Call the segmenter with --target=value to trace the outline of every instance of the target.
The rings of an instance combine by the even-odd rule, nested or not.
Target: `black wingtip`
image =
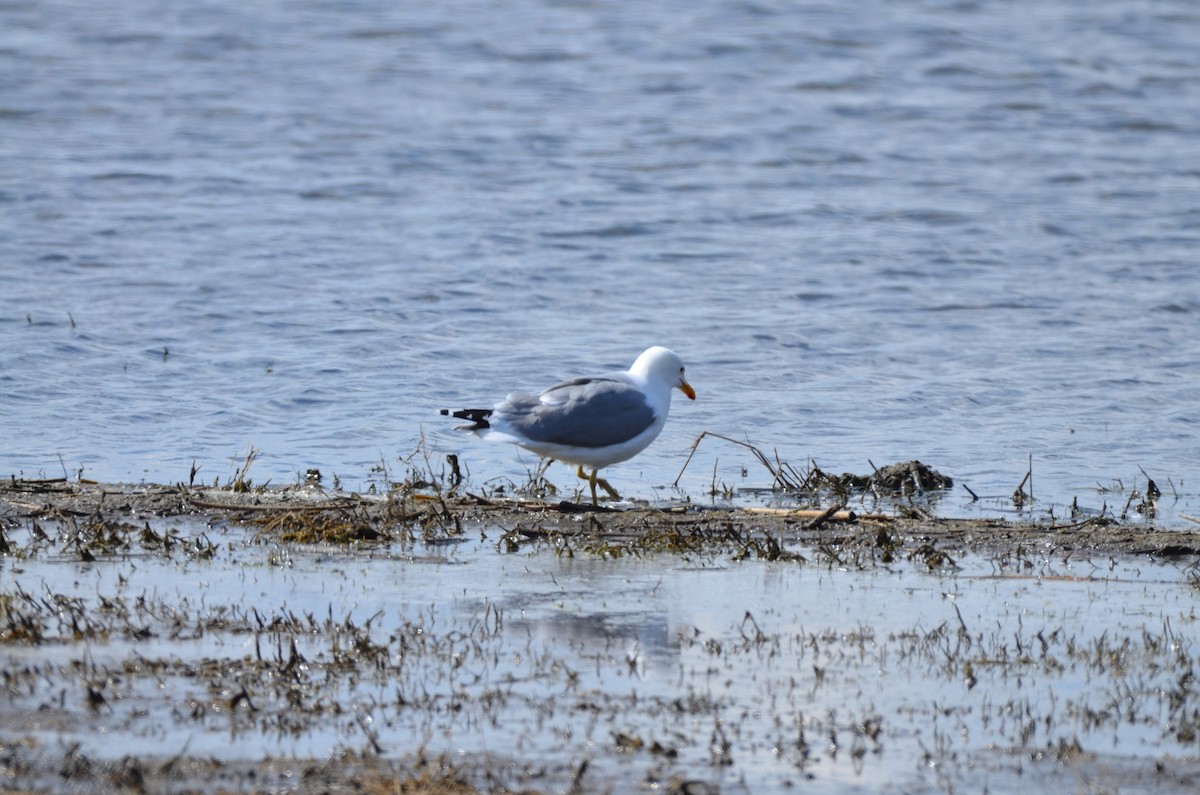
[[[459,410],[441,409],[440,414],[444,416],[452,416],[458,419],[467,420],[473,424],[461,426],[457,429],[477,431],[490,428],[490,423],[486,420],[493,413],[493,409],[463,409]]]

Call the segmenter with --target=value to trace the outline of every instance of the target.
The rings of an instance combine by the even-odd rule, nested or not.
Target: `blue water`
[[[699,401],[677,401],[663,437],[646,453],[606,474],[629,497],[663,498],[701,430],[748,439],[788,460],[840,473],[918,457],[986,498],[973,506],[958,486],[942,510],[1003,512],[1032,455],[1037,515],[1077,500],[1091,510],[1122,505],[1149,474],[1164,492],[1163,520],[1197,510],[1197,361],[1200,356],[1200,13],[1192,2],[842,3],[707,2],[630,4],[522,0],[506,3],[123,3],[17,2],[0,7],[0,474],[126,481],[184,481],[194,460],[203,480],[228,479],[251,446],[262,451],[250,474],[258,481],[291,482],[310,466],[361,489],[381,462],[397,477],[423,436],[434,457],[458,451],[476,482],[524,478],[532,458],[453,434],[435,413],[442,405],[489,404],[509,390],[628,364],[646,346],[665,343],[685,357]],[[737,488],[770,482],[744,449],[707,441],[680,483],[684,494],[701,501],[714,478]],[[565,467],[549,476],[573,486]]]

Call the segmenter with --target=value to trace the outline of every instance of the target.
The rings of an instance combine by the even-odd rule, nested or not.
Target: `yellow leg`
[[[592,502],[593,507],[597,505],[596,488],[596,480],[595,469],[590,476],[585,473],[582,465],[579,465],[577,471],[577,475],[580,479],[587,480],[590,486]]]
[[[593,477],[596,477],[596,483],[602,487],[614,501],[619,501],[621,498],[617,491],[611,486],[607,480],[597,477],[598,470],[593,470]]]
[[[593,507],[598,505],[596,493],[597,484],[601,486],[613,500],[620,500],[620,496],[612,486],[604,479],[598,477],[598,469],[593,468],[590,474],[585,474],[583,467],[579,465],[577,471],[577,476],[589,482]]]

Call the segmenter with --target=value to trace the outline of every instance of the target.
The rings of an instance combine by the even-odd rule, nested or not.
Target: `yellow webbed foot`
[[[582,465],[578,465],[577,476],[582,479],[587,480],[589,483],[593,507],[598,505],[596,490],[597,485],[604,489],[613,500],[620,500],[620,496],[612,486],[604,479],[598,477],[598,469],[593,469],[590,474],[586,474]]]

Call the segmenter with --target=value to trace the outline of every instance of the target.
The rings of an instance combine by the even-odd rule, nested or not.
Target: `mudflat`
[[[922,510],[738,508],[680,503],[599,508],[553,499],[484,497],[414,482],[376,494],[351,494],[310,485],[271,488],[9,480],[0,482],[0,649],[5,656],[0,759],[8,788],[71,792],[96,783],[131,791],[602,792],[753,792],[798,785],[826,792],[857,785],[881,791],[1092,782],[1095,787],[1185,793],[1200,783],[1200,707],[1194,673],[1200,532],[1092,517],[1037,523],[935,517]]]

